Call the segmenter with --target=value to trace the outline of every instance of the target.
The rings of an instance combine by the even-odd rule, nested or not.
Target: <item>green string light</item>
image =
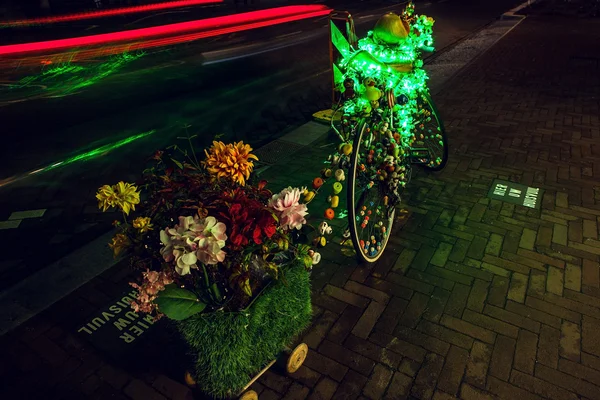
[[[426,83],[428,76],[422,68],[423,64],[421,57],[423,49],[432,50],[433,43],[432,28],[435,20],[423,15],[414,15],[414,6],[410,5],[403,14],[403,18],[409,22],[410,29],[406,38],[399,43],[394,45],[378,42],[371,30],[366,37],[358,41],[358,49],[345,56],[340,64],[345,71],[343,75],[336,80],[337,87],[342,87],[345,80],[350,79],[354,82],[355,98],[345,101],[343,108],[346,115],[355,116],[361,113],[366,114],[372,106],[377,106],[376,102],[370,102],[365,98],[366,90],[364,85],[365,79],[370,78],[374,80],[377,88],[385,90],[393,90],[393,94],[396,98],[403,96],[404,104],[396,104],[394,108],[395,125],[400,132],[402,145],[410,146],[413,140],[414,116],[418,114],[418,95],[427,91]],[[411,72],[398,72],[394,66],[412,64]]]

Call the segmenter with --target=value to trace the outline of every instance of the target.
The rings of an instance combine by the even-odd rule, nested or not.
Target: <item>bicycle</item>
[[[342,50],[342,58],[334,82],[339,89],[340,95],[331,120],[331,127],[342,142],[337,152],[330,157],[330,171],[336,168],[348,171],[347,205],[348,209],[348,227],[343,238],[350,237],[360,261],[375,262],[381,257],[388,242],[395,218],[396,206],[400,203],[402,190],[410,181],[413,165],[419,165],[431,171],[440,171],[446,164],[448,157],[447,139],[442,121],[431,99],[425,82],[427,75],[422,69],[421,51],[432,51],[431,28],[434,22],[430,17],[414,15],[414,7],[410,2],[400,17],[392,13],[384,15],[367,36]],[[335,123],[335,115],[341,112],[340,124]],[[331,220],[334,211],[326,212],[325,216]],[[333,193],[341,191],[339,187]]]

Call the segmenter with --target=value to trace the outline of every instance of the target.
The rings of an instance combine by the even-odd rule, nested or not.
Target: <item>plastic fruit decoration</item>
[[[391,44],[397,44],[403,41],[409,35],[410,28],[407,22],[402,20],[397,14],[389,13],[381,17],[377,22],[373,31],[374,36],[378,41]]]

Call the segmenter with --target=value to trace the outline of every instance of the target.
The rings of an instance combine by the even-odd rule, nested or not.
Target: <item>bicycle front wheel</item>
[[[369,164],[373,162],[369,156],[382,146],[380,139],[367,122],[363,122],[358,129],[354,140],[349,173],[347,194],[348,198],[348,214],[350,235],[359,260],[363,262],[375,262],[381,257],[388,242],[394,220],[395,210],[394,204],[387,192],[386,185],[374,171]]]
[[[432,171],[441,171],[445,166],[448,159],[448,146],[447,139],[443,122],[434,104],[429,95],[424,93],[419,95],[417,99],[418,111],[415,123],[415,140],[412,145],[413,148],[418,148],[426,150],[427,154],[427,162],[420,164],[425,168]]]

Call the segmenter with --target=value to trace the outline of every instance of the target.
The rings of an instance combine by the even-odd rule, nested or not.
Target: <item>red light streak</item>
[[[46,24],[75,21],[113,16],[139,13],[153,11],[207,4],[216,3],[222,3],[224,0],[178,0],[175,1],[138,6],[134,6],[105,10],[87,12],[49,17],[11,21],[0,23],[0,27],[20,26]]]
[[[171,44],[251,29],[329,14],[330,10],[327,6],[289,6],[225,16],[207,19],[118,32],[49,41],[0,46],[0,55],[11,55],[49,51],[53,51],[85,46],[104,45],[111,43],[148,39],[171,35],[183,35],[178,37],[159,40],[160,45]],[[143,44],[139,47],[134,48],[147,48]],[[179,40],[183,37],[189,37],[185,40]]]

